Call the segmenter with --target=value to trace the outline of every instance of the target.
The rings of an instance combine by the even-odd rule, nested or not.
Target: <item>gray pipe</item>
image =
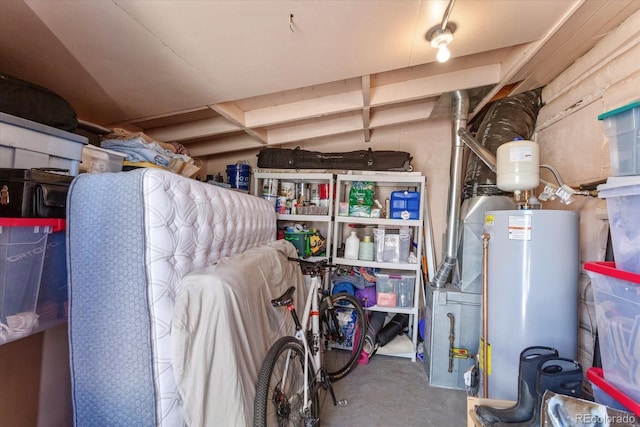
[[[557,182],[560,186],[563,186],[564,184],[559,172],[556,168],[550,165],[544,164],[540,164],[539,167],[541,168],[545,168],[551,171],[553,174]]]
[[[441,24],[441,30],[444,31],[446,30],[448,23],[454,4],[455,0],[450,0],[450,1],[443,17]]]
[[[458,133],[458,129],[462,128],[466,130],[469,110],[469,98],[466,91],[455,91],[452,112],[452,139],[453,143],[450,170],[450,183],[447,214],[447,227],[445,247],[445,254],[434,276],[434,285],[439,288],[444,286],[457,260],[457,253],[459,238],[459,220],[463,175],[463,158],[464,144]]]
[[[460,137],[466,145],[470,148],[473,153],[477,155],[490,170],[495,173],[498,171],[496,167],[497,161],[496,156],[485,147],[481,145],[471,136],[467,130],[463,128],[459,128],[457,132]]]

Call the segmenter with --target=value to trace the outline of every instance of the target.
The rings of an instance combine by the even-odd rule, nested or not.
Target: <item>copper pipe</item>
[[[482,233],[483,249],[483,256],[482,267],[483,271],[482,294],[482,314],[483,322],[482,326],[483,334],[483,349],[482,347],[483,355],[482,359],[483,381],[483,397],[488,399],[488,317],[488,243],[490,239],[490,234],[486,233]]]

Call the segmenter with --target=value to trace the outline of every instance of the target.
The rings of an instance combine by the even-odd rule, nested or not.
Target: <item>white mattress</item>
[[[171,359],[171,322],[175,298],[182,278],[193,270],[213,264],[220,259],[275,240],[276,232],[275,213],[271,204],[260,198],[207,184],[157,169],[143,169],[129,172],[80,175],[71,185],[68,201],[67,251],[70,297],[69,325],[75,425],[153,425],[174,426],[183,425],[182,403],[178,394]]]

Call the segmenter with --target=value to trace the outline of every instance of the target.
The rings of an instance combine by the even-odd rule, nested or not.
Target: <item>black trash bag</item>
[[[408,326],[409,316],[408,314],[404,314],[398,313],[383,327],[377,335],[377,342],[379,346],[384,346],[405,330]]]

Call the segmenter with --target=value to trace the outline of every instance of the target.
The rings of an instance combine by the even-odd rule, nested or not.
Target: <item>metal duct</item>
[[[496,155],[477,142],[469,133],[465,128],[458,129],[458,134],[465,144],[470,148],[472,152],[478,156],[482,161],[492,172],[497,173],[497,162]]]
[[[450,183],[447,214],[447,228],[445,246],[445,254],[438,268],[434,277],[434,285],[439,288],[444,286],[456,262],[459,237],[459,215],[461,202],[463,173],[463,164],[464,144],[458,133],[458,129],[462,128],[466,130],[469,110],[469,97],[466,91],[454,91],[452,114],[452,139],[453,143],[450,170]]]
[[[495,155],[499,146],[504,143],[509,142],[518,137],[526,140],[531,139],[535,130],[535,126],[538,113],[543,104],[541,98],[541,89],[536,89],[496,101],[490,104],[480,123],[474,140]],[[470,156],[466,166],[466,175],[464,181],[464,198],[481,195],[503,194],[496,186],[496,173],[486,166],[481,159],[475,156]]]

